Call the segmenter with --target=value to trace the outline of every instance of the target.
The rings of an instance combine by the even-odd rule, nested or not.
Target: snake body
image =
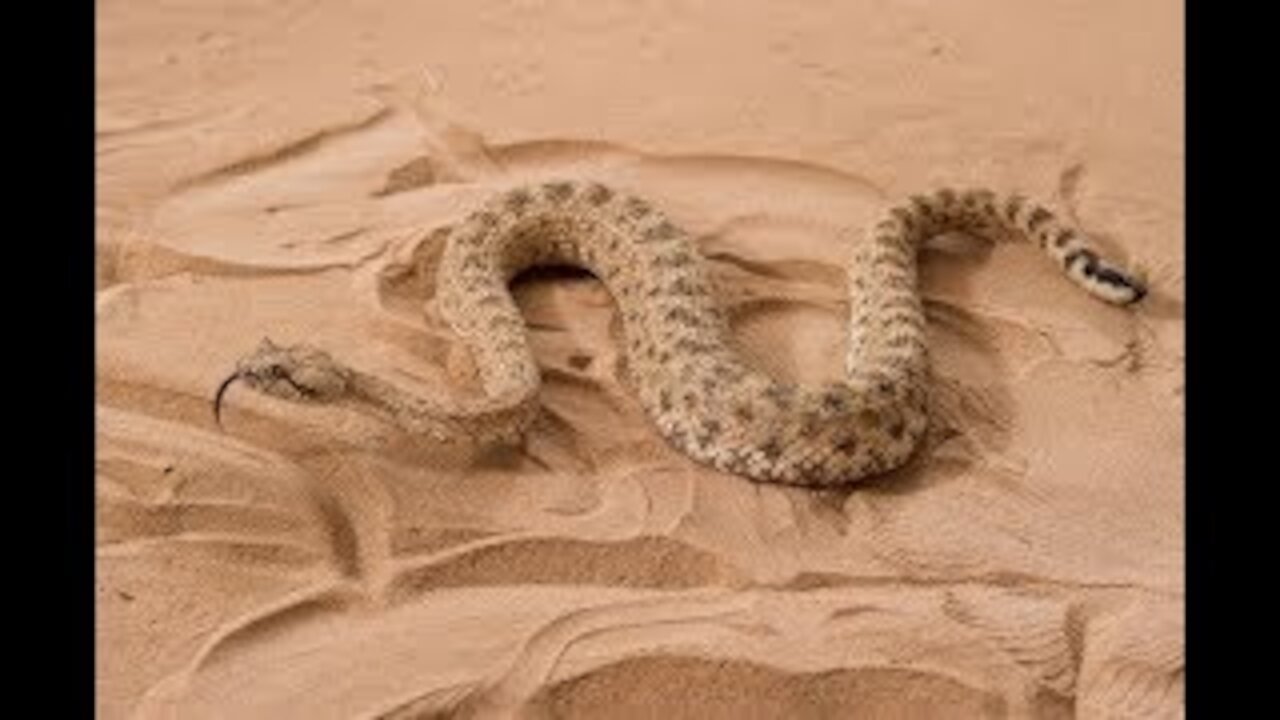
[[[1102,258],[1083,235],[1043,207],[1018,195],[1002,196],[987,190],[940,190],[892,208],[867,240],[854,248],[847,267],[850,308],[844,375],[840,381],[813,388],[780,382],[754,368],[734,347],[725,311],[717,305],[699,253],[688,233],[645,200],[599,183],[564,180],[518,187],[490,199],[450,230],[439,267],[436,298],[441,315],[472,354],[485,392],[483,400],[462,404],[409,394],[381,379],[344,366],[324,352],[306,345],[280,347],[267,343],[244,359],[216,396],[215,413],[227,385],[235,379],[276,397],[317,402],[347,402],[383,413],[410,432],[426,432],[444,441],[464,437],[487,442],[517,440],[537,414],[540,374],[527,340],[525,323],[507,288],[512,278],[528,268],[549,264],[583,267],[604,282],[622,314],[627,371],[638,398],[662,435],[674,446],[698,461],[754,480],[808,486],[848,483],[895,468],[907,461],[927,430],[927,357],[923,310],[917,288],[917,250],[923,242],[944,232],[958,231],[994,239],[1019,238],[1036,243],[1079,287],[1106,302],[1128,306],[1147,293],[1143,281]]]

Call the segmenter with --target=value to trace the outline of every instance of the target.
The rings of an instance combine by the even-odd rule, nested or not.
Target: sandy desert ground
[[[97,707],[101,718],[742,718],[1170,718],[1184,715],[1183,126],[1182,4],[1152,0],[898,1],[493,0],[342,3],[316,0],[97,3]],[[695,464],[662,442],[619,375],[618,317],[603,285],[579,273],[541,273],[515,286],[543,375],[542,414],[522,451],[451,450],[346,409],[296,406],[233,389],[219,430],[209,409],[214,388],[261,339],[318,344],[355,365],[427,394],[474,392],[470,365],[428,304],[439,247],[431,234],[504,187],[554,176],[599,179],[647,197],[695,233],[746,354],[775,375],[811,383],[838,377],[843,344],[843,257],[893,201],[943,184],[1025,192],[1064,212],[1118,256],[1147,268],[1154,294],[1133,313],[1089,299],[1029,245],[952,242],[924,254],[922,274],[936,393],[931,445],[905,468],[841,492],[755,485]]]

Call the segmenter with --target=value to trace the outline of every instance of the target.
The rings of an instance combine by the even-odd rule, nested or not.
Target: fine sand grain
[[[97,711],[108,718],[376,718],[1181,717],[1183,713],[1183,17],[1180,3],[987,0],[971,3],[490,0],[354,3],[249,0],[190,3],[99,3],[97,65]],[[758,485],[702,467],[665,445],[620,377],[619,320],[602,285],[580,272],[537,272],[514,287],[544,379],[540,417],[523,450],[445,448],[343,408],[301,407],[233,389],[219,430],[209,409],[214,387],[263,338],[320,345],[351,364],[423,393],[476,393],[475,369],[430,308],[441,228],[503,188],[554,176],[600,180],[646,197],[694,234],[748,357],[776,376],[814,383],[838,378],[844,345],[844,258],[892,201],[940,186],[987,186],[1040,198],[1093,234],[1108,252],[1146,267],[1154,293],[1133,313],[1085,296],[1032,247],[946,239],[922,258],[936,399],[927,449],[905,468],[839,493]]]

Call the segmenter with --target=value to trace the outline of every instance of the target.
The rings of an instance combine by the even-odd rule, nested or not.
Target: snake
[[[508,287],[513,279],[530,268],[567,265],[585,270],[604,283],[621,317],[624,379],[663,438],[696,462],[755,481],[809,487],[844,485],[896,469],[914,455],[929,427],[929,370],[923,304],[918,288],[917,254],[925,241],[953,231],[993,241],[1012,239],[1036,244],[1078,287],[1103,302],[1122,307],[1138,304],[1149,292],[1141,275],[1103,257],[1087,235],[1023,195],[945,188],[913,196],[889,209],[863,241],[854,244],[846,265],[848,308],[843,373],[837,381],[808,385],[781,381],[758,369],[735,345],[727,311],[718,301],[694,237],[646,199],[597,181],[555,179],[508,188],[483,201],[462,220],[441,230],[444,243],[435,284],[436,310],[473,359],[484,395],[467,401],[411,393],[384,379],[348,366],[312,344],[277,345],[268,339],[241,360],[214,393],[214,417],[220,426],[224,393],[236,382],[278,399],[302,403],[340,404],[378,414],[407,432],[425,435],[439,442],[522,443],[539,412],[540,372],[528,342],[527,327]]]

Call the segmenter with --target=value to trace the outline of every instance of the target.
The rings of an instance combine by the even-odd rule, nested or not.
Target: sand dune
[[[1164,3],[912,3],[474,2],[342,4],[245,0],[231,4],[115,3],[98,7],[97,517],[98,709],[103,718],[750,717],[1182,717],[1183,707],[1182,7]],[[925,254],[922,276],[936,389],[933,434],[910,466],[841,492],[756,485],[700,466],[664,444],[619,375],[618,319],[605,288],[583,272],[538,272],[515,286],[543,375],[542,414],[522,451],[443,447],[347,409],[295,406],[234,389],[219,429],[209,409],[213,388],[262,337],[324,346],[354,365],[426,394],[475,393],[474,367],[430,308],[441,228],[506,186],[559,176],[602,180],[647,197],[696,235],[745,352],[771,374],[811,383],[839,377],[846,252],[897,197],[945,184],[1027,192],[1063,210],[1118,255],[1147,267],[1155,293],[1133,314],[1084,296],[1031,247],[951,241]]]

